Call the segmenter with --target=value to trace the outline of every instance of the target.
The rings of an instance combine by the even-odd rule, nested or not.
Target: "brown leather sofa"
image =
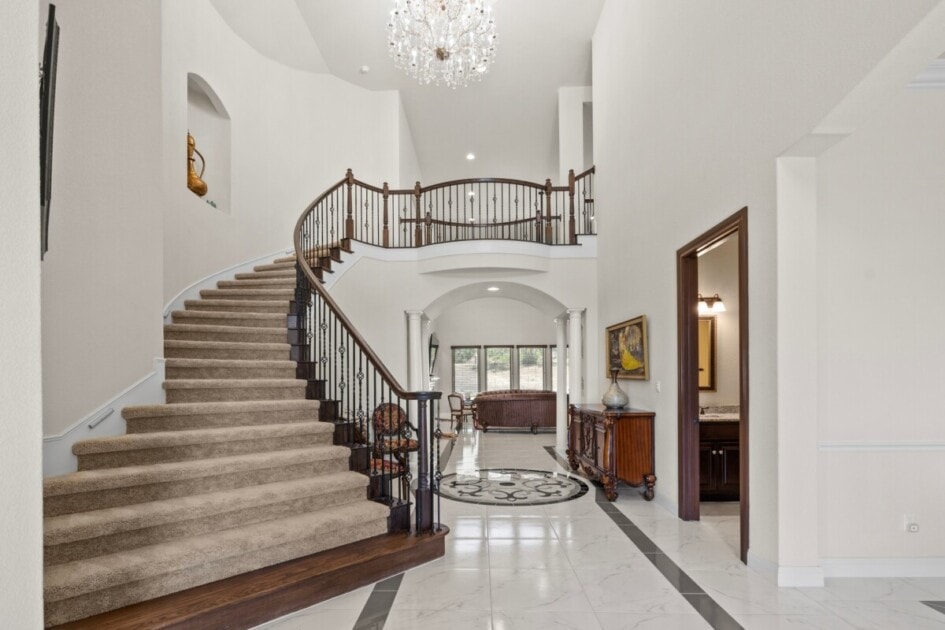
[[[556,392],[544,390],[498,390],[481,393],[477,395],[472,406],[474,427],[485,432],[491,429],[530,429],[534,434],[540,429],[554,429],[556,424]]]

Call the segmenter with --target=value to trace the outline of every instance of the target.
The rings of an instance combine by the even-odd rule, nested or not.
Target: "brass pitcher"
[[[202,197],[207,194],[208,188],[207,184],[201,178],[205,169],[205,161],[204,156],[195,148],[195,139],[188,131],[187,136],[187,185],[190,190],[200,197]],[[194,156],[195,152],[199,156],[202,162],[202,167],[199,176],[195,169],[195,160]]]

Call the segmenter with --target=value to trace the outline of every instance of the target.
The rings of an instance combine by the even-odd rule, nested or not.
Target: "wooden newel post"
[[[575,205],[574,207],[575,187],[575,177],[574,170],[570,168],[568,176],[569,211],[569,243],[573,245],[576,244]]]
[[[545,185],[545,219],[546,217],[544,236],[544,242],[550,245],[553,241],[552,211],[551,207],[552,203],[553,187],[550,178],[547,178]]]
[[[346,174],[347,195],[346,206],[345,238],[350,239],[354,238],[353,204],[353,190],[354,178],[352,169],[348,168]]]
[[[415,226],[415,239],[414,246],[418,247],[423,245],[423,232],[421,222],[421,186],[419,181],[417,181],[414,188],[415,206],[415,217],[416,221]]]
[[[389,186],[387,182],[384,182],[383,187],[383,233],[382,237],[383,241],[383,247],[388,248],[389,246]]]
[[[428,245],[433,242],[432,227],[432,216],[430,211],[426,211],[424,219],[425,231],[425,241]]]
[[[417,460],[418,464],[417,487],[415,494],[417,504],[416,513],[416,526],[417,532],[430,532],[433,528],[433,493],[431,485],[431,463],[427,456],[430,452],[429,441],[434,437],[429,432],[433,427],[428,427],[427,410],[430,400],[420,399],[417,403],[418,416],[417,421],[418,455]]]

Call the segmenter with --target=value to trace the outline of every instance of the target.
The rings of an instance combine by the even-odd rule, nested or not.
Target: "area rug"
[[[556,503],[572,500],[583,496],[588,490],[588,486],[580,480],[567,474],[535,470],[503,468],[501,469],[483,469],[471,474],[465,473],[444,475],[440,482],[439,493],[442,497],[463,502],[490,505],[535,505]]]

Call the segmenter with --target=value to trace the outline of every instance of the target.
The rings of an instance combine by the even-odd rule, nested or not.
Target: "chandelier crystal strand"
[[[466,86],[470,81],[479,81],[495,58],[496,32],[490,8],[485,6],[482,0],[394,0],[388,24],[389,53],[397,66],[421,84],[445,85],[453,88]]]

